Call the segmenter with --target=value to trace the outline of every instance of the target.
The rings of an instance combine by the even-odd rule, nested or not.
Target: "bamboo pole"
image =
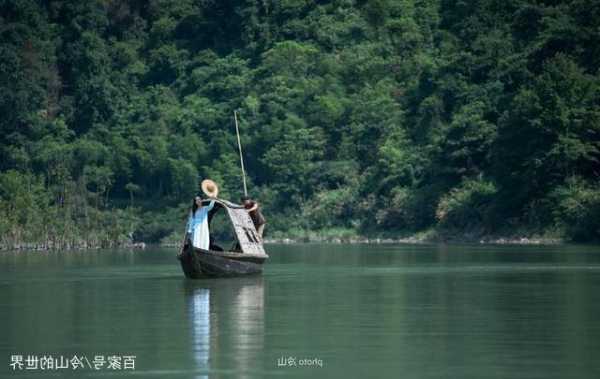
[[[238,111],[234,110],[234,116],[236,131],[238,145],[239,151],[243,183],[244,191],[244,195],[247,196],[247,188],[245,172],[244,165],[242,150],[239,130],[237,118],[237,112]]]

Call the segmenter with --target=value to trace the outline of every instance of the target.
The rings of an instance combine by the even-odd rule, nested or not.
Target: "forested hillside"
[[[238,109],[250,192],[263,204],[270,236],[301,235],[309,231],[364,235],[405,233],[432,230],[449,234],[549,233],[574,240],[595,240],[600,234],[600,2],[593,0],[554,1],[496,0],[244,0],[64,1],[0,0],[0,236],[5,246],[23,241],[60,244],[108,245],[129,240],[157,241],[180,237],[186,212],[202,178],[212,178],[220,184],[223,197],[238,200],[242,190],[233,116]]]

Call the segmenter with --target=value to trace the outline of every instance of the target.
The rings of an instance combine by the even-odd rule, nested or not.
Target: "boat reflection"
[[[192,352],[198,379],[218,376],[220,369],[229,369],[234,368],[236,376],[242,378],[252,376],[264,346],[264,294],[263,277],[250,277],[194,281],[186,281],[185,291],[192,346],[190,350]]]
[[[192,351],[196,366],[202,372],[208,371],[209,367],[210,345],[210,290],[207,288],[197,288],[193,290],[189,300],[190,304],[189,309],[189,318],[191,322],[192,341],[193,341]],[[198,379],[208,378],[207,374],[197,376]]]

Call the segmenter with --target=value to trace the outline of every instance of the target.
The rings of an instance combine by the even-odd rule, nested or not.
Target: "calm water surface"
[[[197,378],[286,376],[392,378],[600,378],[600,247],[560,246],[553,247],[405,245],[268,245],[270,259],[262,276],[230,279],[185,280],[175,257],[175,250],[151,249],[144,251],[95,251],[60,253],[0,253],[0,378],[80,376],[84,377]],[[135,356],[135,370],[86,369],[69,370],[12,370],[9,364],[13,355],[85,356],[91,361],[96,356]],[[292,359],[296,366],[279,366],[283,357]],[[308,359],[314,366],[299,366]]]

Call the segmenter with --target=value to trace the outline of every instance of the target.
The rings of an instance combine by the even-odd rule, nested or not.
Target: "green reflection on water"
[[[256,377],[288,375],[327,377],[476,378],[591,378],[600,376],[600,326],[596,319],[600,306],[600,250],[592,246],[517,246],[359,245],[268,245],[271,257],[262,276],[228,279],[184,280],[173,250],[153,249],[142,251],[97,251],[66,253],[0,253],[0,353],[3,360],[0,377],[40,377],[41,372],[12,371],[8,365],[12,355],[135,355],[136,371],[54,371],[54,375],[118,376],[198,378],[211,377]],[[324,367],[299,367],[299,359],[319,359]],[[278,358],[295,357],[296,367],[278,367]]]

